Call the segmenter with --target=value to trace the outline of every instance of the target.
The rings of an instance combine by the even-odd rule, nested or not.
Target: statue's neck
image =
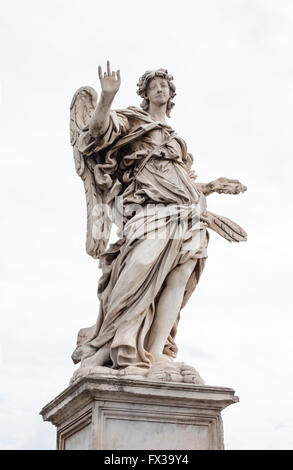
[[[148,112],[155,121],[163,122],[166,123],[166,113],[167,105],[165,104],[161,106],[155,105],[152,103],[150,103],[149,107]]]

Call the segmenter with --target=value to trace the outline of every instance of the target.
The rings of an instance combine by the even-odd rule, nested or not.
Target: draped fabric
[[[156,306],[165,286],[168,274],[177,266],[191,259],[197,260],[194,270],[187,283],[181,309],[185,305],[199,280],[207,255],[208,234],[204,220],[206,205],[205,196],[197,190],[195,184],[188,174],[193,160],[187,149],[185,142],[165,123],[154,121],[148,113],[137,108],[131,107],[124,110],[111,111],[109,127],[104,135],[95,138],[91,136],[88,127],[81,133],[78,143],[78,149],[85,157],[94,157],[96,164],[94,168],[96,183],[106,191],[108,203],[113,203],[115,196],[118,196],[122,213],[120,237],[116,243],[110,245],[100,259],[100,265],[102,272],[98,287],[100,306],[97,322],[93,327],[82,329],[79,333],[78,346],[91,345],[94,352],[106,344],[110,345],[112,367],[117,368],[133,365],[143,367],[150,367],[151,357],[148,351],[148,338],[156,312]],[[177,349],[175,339],[180,312],[166,342],[164,353],[172,357],[176,357]]]

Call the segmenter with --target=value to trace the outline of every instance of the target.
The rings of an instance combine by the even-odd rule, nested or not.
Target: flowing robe
[[[106,190],[108,203],[113,203],[115,196],[119,196],[119,200],[123,211],[122,218],[123,228],[118,241],[110,246],[100,258],[100,265],[102,272],[98,287],[98,295],[100,302],[100,309],[97,321],[93,327],[80,330],[78,337],[78,346],[89,345],[93,347],[93,352],[108,344],[113,368],[118,368],[130,366],[151,367],[151,356],[148,350],[148,339],[156,312],[157,303],[166,285],[166,278],[173,269],[191,259],[195,259],[195,268],[187,283],[181,309],[183,308],[199,280],[207,255],[208,234],[204,220],[206,204],[204,195],[198,191],[193,180],[189,177],[189,170],[193,160],[184,142],[169,125],[153,120],[148,113],[137,108],[131,107],[124,110],[111,111],[109,126],[105,135],[93,138],[87,127],[81,134],[78,141],[78,149],[85,158],[94,156],[96,163],[94,170],[96,182]],[[178,317],[166,341],[164,353],[174,358],[177,353],[177,347],[174,340],[180,315],[178,311]]]

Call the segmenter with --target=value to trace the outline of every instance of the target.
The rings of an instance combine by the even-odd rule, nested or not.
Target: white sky
[[[150,0],[141,3],[130,0],[105,2],[96,0],[2,1],[1,6],[1,203],[1,346],[0,449],[55,449],[55,428],[38,415],[40,409],[66,387],[75,368],[70,358],[79,328],[95,323],[98,310],[96,291],[99,272],[96,262],[85,253],[86,208],[82,182],[75,173],[68,129],[70,101],[75,90],[83,85],[92,85],[100,92],[96,68],[110,58],[113,68],[121,68],[122,84],[113,108],[139,104],[136,88],[138,77],[147,69],[166,67],[174,76],[177,89],[176,103],[170,123],[185,140],[194,156],[198,181],[209,181],[219,176],[238,178],[248,186],[248,192],[238,196],[213,195],[208,198],[209,210],[232,218],[247,230],[249,236],[247,244],[231,245],[212,231],[206,268],[199,285],[183,312],[177,339],[180,360],[195,366],[209,385],[233,387],[241,401],[223,412],[226,449],[293,449],[292,366],[292,251],[290,246],[292,230],[293,72],[293,4],[288,0]]]

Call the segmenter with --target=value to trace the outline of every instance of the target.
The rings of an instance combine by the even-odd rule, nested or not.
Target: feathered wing
[[[238,224],[226,217],[212,213],[207,210],[208,220],[208,227],[215,231],[217,233],[230,242],[236,242],[247,241],[247,233]]]
[[[72,99],[70,107],[70,140],[73,150],[75,165],[77,173],[82,179],[84,184],[86,198],[87,212],[86,252],[94,258],[98,258],[106,249],[111,230],[112,223],[107,213],[107,206],[104,197],[104,193],[99,187],[95,179],[94,173],[94,169],[97,163],[95,157],[85,157],[79,151],[77,147],[77,141],[80,134],[88,124],[91,116],[96,106],[98,96],[96,91],[91,87],[82,87],[77,90]]]

